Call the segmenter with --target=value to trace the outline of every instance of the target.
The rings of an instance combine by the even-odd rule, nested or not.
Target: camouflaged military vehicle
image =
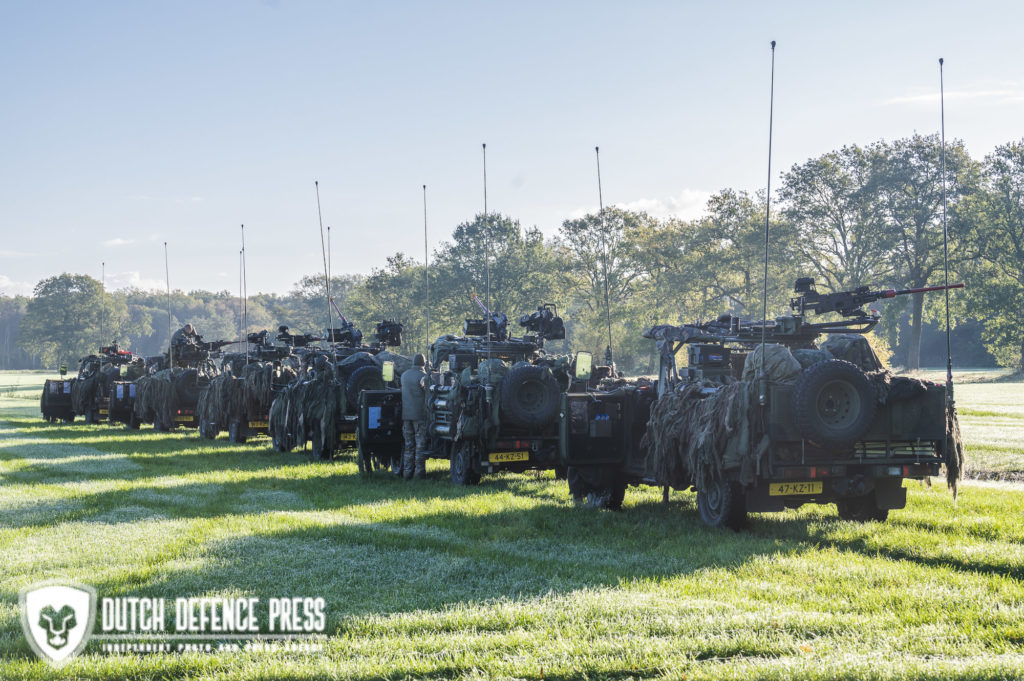
[[[870,291],[866,289],[820,295],[810,279],[799,279],[791,303],[793,313],[767,322],[747,322],[726,315],[713,323],[654,327],[644,335],[657,343],[660,355],[659,377],[655,384],[563,395],[561,406],[560,457],[567,466],[570,492],[577,500],[608,508],[619,508],[628,484],[650,484],[679,490],[696,489],[698,513],[707,525],[740,528],[749,512],[779,511],[809,503],[836,503],[841,518],[859,521],[885,521],[890,510],[904,508],[907,499],[902,480],[936,476],[945,465],[948,483],[954,488],[962,467],[962,448],[954,409],[947,406],[945,386],[885,372],[864,336],[878,324],[878,314],[864,312],[863,306],[875,300],[941,288]],[[807,314],[839,313],[841,321],[810,323]],[[677,367],[677,355],[686,348],[687,365]]]
[[[59,420],[69,423],[74,421],[76,416],[83,416],[85,423],[97,423],[108,418],[113,383],[119,379],[123,367],[131,363],[134,358],[131,352],[118,349],[116,344],[99,348],[99,352],[80,359],[78,375],[73,378],[49,379],[45,381],[40,403],[43,418],[51,422]]]
[[[567,358],[549,358],[543,351],[545,341],[565,338],[564,325],[554,305],[547,304],[518,320],[526,333],[518,338],[510,335],[505,314],[489,312],[477,299],[485,318],[465,320],[462,336],[440,336],[431,346],[432,373],[428,374],[426,392],[430,457],[449,459],[451,480],[458,485],[478,484],[481,475],[505,470],[550,469],[558,467],[558,420],[560,395],[571,386],[571,364]],[[364,391],[359,410],[359,458],[362,471],[391,465],[403,452],[401,390]]]
[[[136,381],[136,393],[132,407],[138,423],[151,422],[155,430],[168,431],[178,426],[197,428],[199,421],[196,409],[201,393],[220,372],[215,361],[221,348],[233,342],[225,340],[204,342],[200,335],[195,338],[172,346],[160,361],[154,361],[147,374]]]
[[[411,359],[387,350],[401,345],[403,326],[394,320],[384,320],[376,325],[374,340],[369,344],[363,343],[363,334],[342,316],[342,326],[328,331],[323,339],[328,347],[315,347],[303,342],[296,378],[275,396],[269,410],[269,432],[274,450],[286,452],[309,443],[313,460],[328,460],[339,448],[356,445],[357,407],[360,394],[365,390],[383,390],[389,385],[396,385],[400,371],[411,365]]]

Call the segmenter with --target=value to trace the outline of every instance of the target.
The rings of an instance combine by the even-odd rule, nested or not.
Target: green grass
[[[573,507],[564,486],[549,474],[493,476],[474,489],[449,485],[444,461],[432,461],[428,480],[406,483],[383,474],[362,480],[350,451],[331,464],[311,463],[300,454],[274,454],[263,441],[242,445],[202,440],[192,431],[165,434],[100,426],[54,426],[38,420],[39,375],[0,375],[0,678],[164,679],[465,678],[767,678],[786,679],[1021,678],[1024,670],[1024,487],[1006,483],[967,483],[955,503],[945,486],[910,485],[908,506],[882,525],[839,522],[832,506],[753,516],[750,530],[741,534],[704,528],[697,519],[693,494],[677,493],[664,506],[656,489],[630,489],[622,514]],[[322,596],[328,600],[328,633],[322,653],[260,653],[148,656],[84,655],[58,671],[34,660],[18,623],[17,593],[30,584],[57,578],[90,583],[104,596]],[[965,434],[1016,410],[1008,384],[978,384],[979,393],[957,392],[964,415]],[[1024,424],[1013,418],[1001,437],[1021,445]]]

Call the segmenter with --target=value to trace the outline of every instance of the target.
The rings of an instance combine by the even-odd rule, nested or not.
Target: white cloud
[[[22,282],[11,280],[7,275],[0,275],[0,293],[10,296],[13,295],[31,295],[34,288],[34,284],[27,282]]]
[[[134,239],[123,239],[119,237],[104,241],[104,246],[117,246],[130,244],[134,243]]]
[[[687,220],[695,219],[701,217],[704,213],[707,202],[712,195],[712,192],[694,189],[684,189],[676,196],[661,198],[641,198],[630,201],[613,204],[619,208],[639,212],[645,212],[654,217],[663,219],[668,218],[677,218]],[[578,219],[589,213],[597,213],[597,206],[583,208],[578,208],[569,212],[569,219]]]
[[[127,288],[136,288],[144,290],[161,290],[165,288],[165,281],[162,279],[157,279],[143,278],[139,271],[126,271],[128,272],[108,273],[106,276],[106,286],[107,290],[113,290]]]
[[[0,257],[10,257],[14,258],[29,257],[33,256],[34,254],[26,252],[13,250],[0,249]]]

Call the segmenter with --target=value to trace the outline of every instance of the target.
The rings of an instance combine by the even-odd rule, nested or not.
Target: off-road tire
[[[213,440],[217,437],[218,431],[212,424],[204,419],[200,419],[198,426],[199,434],[206,439]]]
[[[382,370],[374,364],[359,367],[347,379],[345,390],[346,402],[346,412],[351,414],[356,412],[360,393],[365,390],[384,390],[386,386],[383,380]]]
[[[237,420],[233,420],[229,423],[228,430],[228,440],[232,443],[245,443],[247,439],[247,425]]]
[[[480,474],[473,469],[472,462],[477,446],[467,442],[461,442],[453,448],[450,459],[450,476],[453,483],[460,486],[468,486],[480,484]]]
[[[697,502],[698,512],[702,521],[707,525],[713,527],[725,527],[738,531],[746,526],[747,521],[746,498],[742,487],[739,483],[720,478],[706,480],[697,490]]]
[[[839,450],[848,449],[862,436],[874,417],[877,404],[874,391],[866,375],[854,364],[841,360],[827,360],[813,365],[804,370],[797,380],[793,390],[792,405],[796,429],[803,438],[824,449]]]
[[[864,495],[838,499],[836,503],[839,517],[844,520],[859,522],[886,522],[890,510],[877,508],[875,492]]]
[[[569,466],[566,471],[566,478],[571,495],[576,503],[589,508],[597,508],[620,511],[623,502],[627,483],[618,471],[612,468],[582,467]]]
[[[319,420],[314,420],[312,427],[312,431],[310,439],[311,457],[314,461],[328,461],[332,459],[334,452],[334,447],[324,441],[321,424]]]
[[[503,420],[511,425],[529,429],[539,429],[551,423],[558,413],[561,388],[551,372],[544,367],[531,365],[523,365],[512,369],[503,379],[500,387],[501,411]]]

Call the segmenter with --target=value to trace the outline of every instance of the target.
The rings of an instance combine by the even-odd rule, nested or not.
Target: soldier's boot
[[[414,426],[412,421],[403,421],[403,427],[404,449],[403,449],[401,470],[404,478],[407,480],[413,478],[416,447],[415,431]]]
[[[425,470],[425,463],[426,457],[424,452],[420,449],[415,458],[415,472],[414,477],[418,479],[426,479]]]

